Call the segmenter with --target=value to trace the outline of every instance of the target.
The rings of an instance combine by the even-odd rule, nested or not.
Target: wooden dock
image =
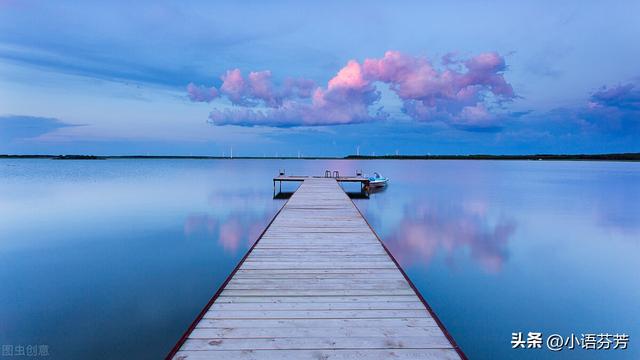
[[[460,359],[465,357],[362,216],[334,178],[305,178],[302,184],[288,201],[169,355],[169,359],[315,359]]]
[[[308,179],[315,178],[323,178],[321,177],[304,176],[290,175],[280,175],[273,178],[273,197],[278,199],[279,195],[287,195],[282,192],[282,182],[303,182]],[[360,194],[362,197],[369,198],[369,188],[370,182],[369,178],[365,177],[361,175],[353,176],[341,176],[337,176],[332,178],[339,183],[356,183],[360,184]],[[275,191],[277,190],[276,183],[280,184],[279,185],[279,191]],[[326,176],[324,178],[330,178],[332,177]],[[326,172],[330,174],[332,172],[328,171]]]

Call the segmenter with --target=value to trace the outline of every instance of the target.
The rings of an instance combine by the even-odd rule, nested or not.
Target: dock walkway
[[[459,359],[465,355],[457,349],[416,291],[334,178],[307,178],[288,201],[230,278],[212,300],[211,304],[169,356],[175,359],[327,359]]]

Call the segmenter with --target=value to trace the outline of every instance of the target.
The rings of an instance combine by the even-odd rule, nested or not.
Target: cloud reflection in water
[[[184,224],[184,234],[186,238],[204,237],[215,240],[225,252],[236,254],[239,251],[244,251],[254,243],[275,212],[273,200],[268,204],[263,204],[264,196],[254,193],[249,192],[245,193],[212,193],[208,200],[212,211],[195,213],[188,216]]]
[[[405,206],[403,219],[385,237],[385,242],[396,258],[404,265],[415,264],[428,264],[441,251],[450,266],[455,265],[455,254],[465,251],[469,251],[469,256],[481,266],[483,270],[489,273],[499,273],[508,257],[508,243],[516,229],[516,222],[510,219],[500,218],[494,223],[490,223],[485,206],[481,204],[472,204],[447,206],[416,203]]]

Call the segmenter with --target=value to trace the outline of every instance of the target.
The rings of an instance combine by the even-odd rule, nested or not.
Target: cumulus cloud
[[[414,119],[420,121],[443,121],[453,126],[471,130],[494,128],[498,126],[501,118],[488,111],[486,97],[491,95],[498,101],[512,100],[515,96],[511,85],[507,83],[503,76],[506,66],[503,58],[495,53],[485,53],[464,61],[456,60],[450,55],[446,55],[441,62],[447,66],[440,72],[426,58],[417,58],[393,51],[388,51],[382,59],[366,59],[363,65],[368,78],[390,84],[390,88],[404,101],[404,112]]]
[[[218,97],[218,92],[215,87],[209,88],[202,86],[198,86],[193,83],[189,83],[187,86],[187,93],[190,100],[196,102],[209,102]]]
[[[239,69],[232,69],[234,70],[229,70],[221,77],[223,82],[221,88],[220,86],[220,91],[227,96],[232,103],[238,105],[247,105],[245,96],[246,88],[246,84],[244,79]]]
[[[603,86],[587,95],[585,100],[579,105],[559,107],[545,112],[532,112],[521,114],[523,121],[510,122],[509,130],[502,133],[503,139],[509,139],[516,140],[522,143],[537,144],[542,150],[555,152],[564,151],[570,148],[582,152],[634,152],[640,149],[640,86],[637,80],[632,82],[615,85]],[[509,113],[510,118],[518,117],[517,113]]]
[[[267,70],[254,72],[250,72],[246,78],[242,74],[241,70],[236,68],[227,71],[220,77],[222,84],[218,90],[214,87],[209,88],[191,83],[187,86],[188,97],[193,101],[200,102],[209,102],[220,95],[226,97],[231,103],[237,107],[234,111],[238,112],[233,117],[243,116],[252,113],[246,109],[261,106],[274,109],[281,108],[286,100],[301,99],[307,99],[311,97],[316,86],[313,81],[301,78],[286,78],[280,87],[276,87],[273,82],[271,71]],[[260,114],[255,114],[252,118],[259,118]]]
[[[444,56],[440,67],[435,66],[426,58],[413,56],[394,51],[387,51],[381,59],[365,59],[362,63],[351,59],[323,88],[306,79],[286,79],[280,87],[274,86],[271,71],[252,72],[245,78],[239,69],[228,70],[222,77],[220,92],[235,106],[227,109],[213,109],[209,120],[218,125],[306,126],[350,124],[376,121],[386,119],[389,115],[379,103],[381,97],[377,84],[385,83],[403,101],[403,111],[414,120],[424,122],[440,121],[459,128],[468,130],[491,129],[499,127],[501,118],[490,109],[515,98],[513,88],[502,75],[507,68],[503,57],[494,52],[484,53],[468,59],[460,60],[451,55]],[[212,97],[192,95],[193,89],[204,89],[194,86],[188,89],[190,98],[195,101],[210,101]]]
[[[637,82],[609,87],[604,86],[591,95],[586,107],[577,111],[573,118],[582,126],[584,130],[596,130],[600,132],[635,134],[640,133],[640,86]]]
[[[589,104],[591,108],[604,107],[612,107],[616,108],[636,111],[640,110],[640,87],[638,84],[630,83],[623,85],[619,85],[611,87],[603,87],[597,91],[591,96]]]

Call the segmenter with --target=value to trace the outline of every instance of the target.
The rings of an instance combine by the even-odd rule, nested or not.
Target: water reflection
[[[383,193],[388,188],[385,186],[383,187],[373,187],[369,189],[369,193],[372,194]]]
[[[273,213],[273,204],[265,205],[265,192],[224,192],[218,191],[210,194],[208,198],[209,211],[193,213],[188,216],[184,223],[184,234],[186,239],[202,238],[213,239],[221,246],[225,253],[237,254],[239,250],[243,252],[255,242],[262,231],[266,226]],[[268,200],[276,203],[276,200]]]
[[[193,214],[187,217],[184,226],[184,234],[187,239],[196,237],[200,238],[204,236],[208,238],[216,239],[217,243],[222,246],[225,252],[236,254],[240,250],[244,251],[249,246],[256,240],[266,225],[269,216],[266,212],[260,215],[250,215],[243,213],[235,212],[223,217],[215,215],[203,213]]]
[[[386,192],[357,203],[369,221],[468,356],[473,359],[507,359],[515,357],[508,338],[513,329],[536,329],[545,333],[604,331],[624,332],[637,337],[640,329],[634,310],[640,300],[639,282],[626,275],[640,271],[637,256],[640,250],[640,163],[574,162],[498,162],[494,161],[460,162],[372,162],[366,164],[388,175],[392,180]],[[583,351],[552,354],[561,359],[585,359],[600,358],[602,354]],[[635,348],[620,354],[620,358],[639,359],[640,355]],[[541,358],[541,353],[517,353],[518,358],[533,359]]]
[[[446,206],[435,204],[428,204],[413,202],[405,207],[401,221],[385,237],[385,241],[394,255],[402,264],[409,265],[418,263],[422,266],[427,266],[434,257],[440,253],[451,267],[455,267],[457,255],[468,252],[470,258],[477,262],[483,270],[489,273],[496,273],[500,271],[508,257],[508,243],[516,230],[516,222],[511,219],[499,218],[495,223],[491,223],[486,211],[486,205],[477,203],[464,205],[454,205]]]
[[[640,192],[609,192],[606,199],[601,195],[594,208],[595,216],[595,222],[602,228],[611,232],[615,235],[624,235],[624,238],[631,239],[637,243],[640,242],[640,236],[636,236],[640,233]],[[629,209],[630,205],[635,208]]]
[[[635,315],[640,298],[640,287],[632,274],[640,273],[640,163],[467,161],[251,161],[247,160],[221,161],[24,161],[0,161],[0,177],[0,285],[12,291],[0,291],[0,344],[50,344],[51,358],[163,358],[283,203],[272,199],[272,176],[285,167],[288,174],[322,174],[325,169],[337,169],[342,174],[379,171],[392,179],[386,190],[355,202],[470,358],[505,359],[514,357],[508,339],[513,330],[554,332],[607,331],[625,332],[636,340],[640,334],[640,323]],[[602,352],[561,352],[557,358],[596,359]],[[639,346],[631,348],[620,356],[639,360]],[[519,352],[523,357],[540,358],[540,352]],[[105,316],[96,318],[96,308]]]
[[[271,200],[270,174],[278,166],[262,162],[224,161],[64,161],[12,161],[0,173],[0,282],[10,291],[0,291],[0,344],[48,344],[51,359],[81,359],[90,358],[113,359],[155,359],[164,357],[218,287],[224,280],[281,205],[279,201]],[[145,346],[139,346],[138,338],[145,338]],[[95,317],[97,308],[103,316]]]

